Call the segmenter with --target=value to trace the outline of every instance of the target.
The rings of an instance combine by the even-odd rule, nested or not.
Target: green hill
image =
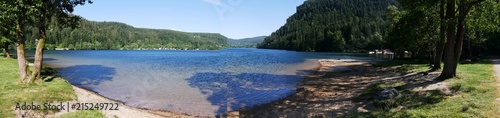
[[[135,28],[127,24],[116,22],[99,22],[82,20],[78,28],[74,29],[67,28],[63,29],[59,29],[56,22],[51,23],[48,30],[46,48],[50,49],[59,48],[80,49],[87,50],[116,49],[193,49],[218,49],[227,46],[226,37],[217,33],[191,33],[171,30],[157,29]],[[27,43],[27,49],[35,49],[35,40],[30,39],[36,39],[38,35],[36,29],[37,28],[28,28],[27,35],[28,40]]]
[[[258,45],[258,48],[279,49],[302,51],[319,51],[323,52],[338,51],[357,51],[381,48],[383,42],[382,37],[386,28],[386,8],[390,5],[398,5],[394,0],[307,0],[301,5],[297,7],[297,12],[288,18],[286,24],[273,33],[268,37],[265,38],[264,42]]]
[[[255,48],[257,45],[258,44],[262,42],[267,36],[260,36],[256,37],[249,38],[237,39],[227,39],[227,44],[228,42],[229,47],[238,47],[242,48],[240,47],[247,48]]]

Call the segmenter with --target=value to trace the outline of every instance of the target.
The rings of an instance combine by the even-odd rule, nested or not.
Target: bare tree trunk
[[[36,79],[40,79],[41,77],[41,70],[43,58],[43,49],[45,44],[46,36],[46,25],[47,13],[45,8],[47,7],[45,3],[43,7],[39,9],[40,16],[38,16],[38,24],[39,36],[35,54],[34,65],[33,71],[31,77],[29,81],[31,83],[35,81]]]
[[[465,19],[467,15],[470,10],[471,6],[468,4],[464,4],[462,3],[459,7],[459,15],[458,20],[456,42],[456,46],[454,50],[455,56],[455,60],[453,61],[459,62],[461,55],[463,44],[464,35],[465,31]],[[454,67],[455,72],[456,74],[456,69],[458,64],[455,64]]]
[[[436,51],[431,47],[430,46],[427,50],[427,52],[429,56],[429,65],[432,65],[434,63],[434,59],[436,54],[435,55]]]
[[[43,27],[39,27],[39,31],[40,35],[36,49],[34,64],[34,66],[31,77],[29,83],[33,82],[37,79],[40,79],[40,76],[43,58],[43,50],[46,38],[45,32],[45,28]]]
[[[463,43],[465,24],[466,26],[465,19],[473,5],[475,5],[485,1],[486,0],[477,0],[472,2],[466,3],[464,2],[466,1],[460,1],[459,5],[458,6],[458,20],[459,21],[455,20],[456,15],[455,6],[455,0],[449,0],[447,6],[447,15],[451,15],[446,17],[448,18],[446,19],[451,18],[452,19],[448,26],[448,31],[447,35],[448,35],[445,60],[445,65],[443,71],[440,76],[440,78],[445,79],[453,77],[457,76],[456,75],[456,71],[459,60],[461,55]],[[449,6],[452,5],[452,7]]]
[[[24,83],[27,77],[27,61],[25,57],[24,46],[25,46],[25,42],[23,32],[24,31],[23,28],[24,27],[22,24],[18,23],[16,27],[16,33],[17,53],[17,57],[19,68],[19,72],[20,80]]]
[[[441,61],[444,51],[446,39],[446,32],[445,15],[445,0],[440,0],[440,38],[437,45],[436,50],[433,61],[434,61],[433,64],[434,65],[431,71],[435,71],[441,69]]]
[[[447,37],[445,53],[444,62],[444,67],[442,72],[440,76],[441,79],[446,79],[451,78],[456,76],[455,66],[457,63],[456,59],[454,59],[455,57],[455,52],[454,54],[455,46],[455,38],[456,26],[456,22],[454,22],[456,16],[455,15],[455,1],[457,0],[448,0],[448,2],[446,6],[446,20],[448,21],[447,32]]]

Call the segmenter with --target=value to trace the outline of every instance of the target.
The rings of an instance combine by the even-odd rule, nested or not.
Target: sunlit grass
[[[17,60],[11,59],[0,58],[0,117],[4,118],[7,117],[14,117],[14,109],[17,102],[21,104],[25,102],[29,103],[33,102],[36,104],[42,105],[43,110],[43,103],[62,102],[69,101],[78,99],[70,84],[65,80],[61,78],[55,77],[48,77],[44,79],[47,81],[37,81],[36,83],[27,85],[21,83],[19,79],[18,72]],[[40,110],[42,111],[37,111],[43,114],[48,114],[57,111]]]
[[[78,111],[65,114],[58,117],[59,118],[105,118],[104,114],[102,114],[102,112],[95,110],[90,110],[86,111]]]

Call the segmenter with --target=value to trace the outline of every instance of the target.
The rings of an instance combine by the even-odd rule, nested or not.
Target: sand
[[[128,106],[127,106],[122,103],[112,100],[111,100],[93,92],[80,88],[76,86],[72,85],[73,90],[74,90],[78,97],[78,100],[69,102],[69,104],[76,103],[76,102],[81,103],[118,103],[119,105],[119,110],[101,110],[101,111],[106,117],[111,118],[115,117],[115,116],[119,118],[160,118],[164,117],[175,118],[186,118],[193,117],[184,114],[171,112],[167,112],[150,110],[146,110],[135,108]],[[68,113],[67,111],[62,111],[57,113],[56,112],[55,116],[59,116],[63,114]],[[70,110],[70,112],[74,112],[74,110]]]

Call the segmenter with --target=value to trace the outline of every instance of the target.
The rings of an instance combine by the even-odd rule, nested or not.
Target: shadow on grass
[[[402,83],[384,84],[377,84],[369,86],[363,94],[356,96],[354,100],[358,102],[363,101],[373,101],[373,106],[376,107],[374,111],[367,112],[361,113],[363,112],[353,114],[349,114],[341,117],[350,117],[348,118],[355,117],[426,117],[424,116],[415,116],[415,114],[410,114],[406,112],[402,111],[396,112],[391,112],[390,108],[391,109],[415,109],[428,106],[430,105],[439,103],[445,100],[449,94],[446,94],[439,90],[433,90],[415,91],[411,90],[416,87],[420,87],[425,86],[439,82],[440,81],[424,81],[420,82],[406,84]],[[387,100],[378,101],[374,99],[378,92],[382,91],[386,87],[393,87],[400,91],[400,96],[396,98]]]
[[[67,80],[71,83],[75,85],[98,85],[105,81],[112,81],[112,79],[116,71],[114,68],[102,66],[103,65],[75,65],[77,66],[73,66],[62,68],[58,68],[58,74]]]
[[[205,73],[198,73],[187,79],[186,79],[191,87],[199,89],[204,95],[208,95],[207,100],[211,102],[212,105],[219,106],[218,110],[214,111],[215,114],[222,115],[226,114],[229,111],[236,110],[242,108],[249,108],[253,106],[269,103],[273,101],[281,99],[295,92],[296,83],[300,81],[303,77],[296,75],[278,75],[263,73],[232,73],[228,72],[218,73],[207,72]]]
[[[396,67],[395,71],[393,71],[399,73],[402,75],[404,75],[416,72],[431,72],[431,70],[432,66],[428,65],[427,61],[420,62],[415,60],[392,60],[390,61],[380,62],[372,65],[375,67]]]
[[[45,82],[51,82],[57,77],[53,76],[42,76],[42,80]]]
[[[374,102],[374,106],[379,109],[382,110],[387,110],[393,108],[411,109],[420,107],[426,105],[434,104],[438,103],[442,101],[446,98],[447,95],[443,93],[439,90],[416,91],[414,91],[408,90],[404,90],[400,92],[401,96],[397,98],[389,100],[377,101]]]

